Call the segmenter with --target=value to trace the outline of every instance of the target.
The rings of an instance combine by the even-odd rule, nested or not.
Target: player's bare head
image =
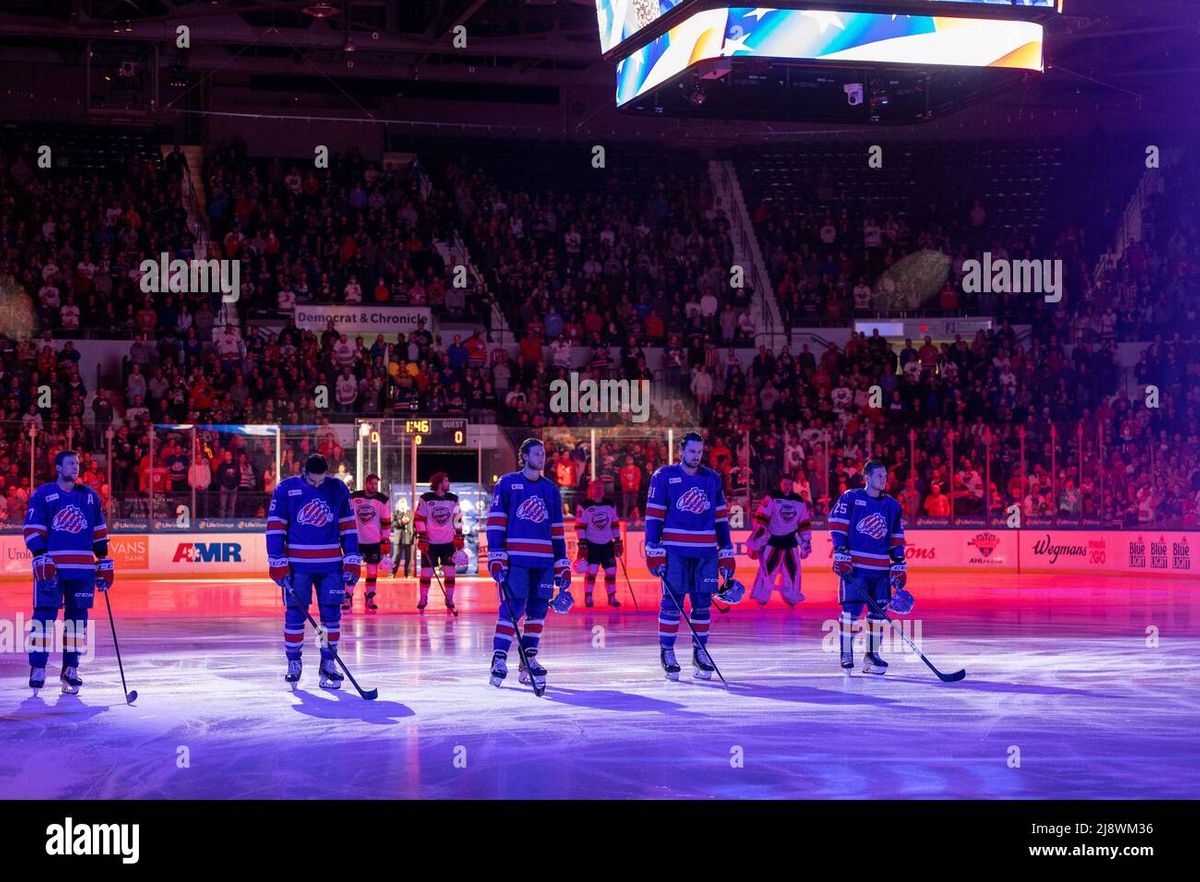
[[[792,477],[786,475],[780,478],[780,491],[785,494],[791,494],[793,487],[793,481]]]
[[[521,444],[519,450],[519,462],[522,468],[526,468],[535,471],[540,471],[544,470],[546,453],[542,442],[535,438],[527,438]]]
[[[600,481],[593,481],[588,488],[588,497],[594,501],[600,501],[604,496],[605,491],[604,486]]]
[[[324,456],[318,453],[315,453],[308,456],[305,462],[303,473],[305,480],[314,486],[320,485],[325,479],[328,469],[328,464]]]
[[[882,492],[887,487],[888,473],[887,466],[881,461],[873,459],[864,464],[863,475],[866,488],[869,490]]]
[[[79,469],[79,460],[77,452],[73,450],[63,450],[56,454],[55,459],[55,465],[58,477],[65,480],[73,481],[78,477]]]
[[[703,436],[693,431],[685,434],[680,441],[680,454],[682,463],[689,468],[697,468],[702,458],[705,444]]]
[[[438,495],[444,495],[448,490],[450,482],[447,472],[439,471],[432,476],[430,480],[430,487],[431,491]]]
[[[374,493],[378,492],[380,480],[379,476],[373,473],[365,477],[364,486],[367,493]]]

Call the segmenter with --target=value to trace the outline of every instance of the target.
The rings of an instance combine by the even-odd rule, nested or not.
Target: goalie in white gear
[[[792,478],[785,476],[780,480],[780,491],[764,498],[755,515],[753,532],[748,542],[749,556],[759,562],[758,570],[751,592],[751,597],[763,606],[769,601],[772,591],[778,586],[785,601],[791,606],[805,599],[801,591],[801,561],[811,555],[812,545],[811,521],[808,507],[803,498],[794,492]]]
[[[435,566],[441,566],[447,611],[453,611],[456,567],[466,565],[468,558],[464,550],[463,519],[457,495],[449,492],[450,479],[444,471],[432,475],[429,491],[420,496],[414,519],[414,529],[421,558],[419,576],[419,600],[417,608],[422,611],[426,608]]]
[[[588,488],[588,498],[578,508],[576,513],[577,549],[578,556],[574,566],[574,573],[585,575],[585,607],[594,606],[593,594],[597,573],[601,567],[604,571],[604,582],[609,607],[621,607],[616,590],[617,558],[623,554],[618,515],[614,504],[605,496],[603,483],[595,480]]]

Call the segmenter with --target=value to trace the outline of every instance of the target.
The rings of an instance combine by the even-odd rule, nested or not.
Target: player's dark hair
[[[443,479],[448,479],[448,474],[442,470],[432,475],[429,482],[430,490],[436,493],[439,486]]]
[[[689,443],[694,441],[703,444],[705,443],[705,439],[701,434],[695,431],[689,431],[681,437],[679,444],[681,449]]]
[[[78,453],[74,450],[62,450],[55,455],[54,463],[56,468],[61,467],[67,457],[74,457],[78,458]]]
[[[523,468],[525,465],[528,454],[533,447],[540,446],[544,447],[543,442],[536,438],[530,437],[521,442],[518,452],[518,465]]]
[[[862,471],[864,478],[876,469],[887,469],[887,465],[879,459],[870,459],[865,464]]]
[[[369,482],[372,480],[379,481],[381,480],[379,475],[374,473],[370,473],[365,477],[365,482]]]
[[[324,456],[318,453],[309,454],[305,462],[304,471],[311,474],[325,474],[328,470],[328,464]]]

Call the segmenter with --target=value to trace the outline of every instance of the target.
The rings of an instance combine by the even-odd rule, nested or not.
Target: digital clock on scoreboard
[[[397,430],[405,436],[413,439],[418,446],[447,446],[462,447],[466,446],[468,421],[464,419],[420,418],[396,420]]]

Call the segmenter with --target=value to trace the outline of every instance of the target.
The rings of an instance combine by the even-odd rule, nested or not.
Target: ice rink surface
[[[495,617],[487,583],[460,580],[460,617],[449,617],[438,598],[422,616],[413,612],[414,581],[381,582],[382,613],[367,616],[359,603],[342,628],[342,655],[362,686],[380,690],[375,702],[364,702],[348,684],[335,694],[317,687],[318,651],[310,631],[302,681],[294,692],[283,682],[282,618],[268,582],[118,580],[112,595],[128,686],[140,694],[135,706],[124,705],[104,603],[93,611],[95,658],[80,667],[85,684],[79,696],[59,695],[57,654],[50,659],[48,688],[35,695],[27,687],[28,662],[12,645],[12,628],[29,617],[27,586],[0,584],[0,613],[9,634],[0,665],[0,798],[831,798],[1199,798],[1200,794],[1200,604],[1194,579],[1150,583],[1100,576],[1089,584],[1064,585],[1061,578],[942,576],[924,578],[908,631],[942,670],[967,669],[963,682],[940,684],[898,638],[885,642],[888,675],[843,674],[838,666],[832,577],[805,585],[807,600],[794,610],[745,602],[714,618],[710,649],[730,685],[692,680],[687,637],[679,640],[680,683],[667,682],[659,667],[652,585],[638,585],[642,610],[597,608],[548,615],[540,658],[549,671],[549,689],[542,699],[517,682],[515,650],[502,689],[487,682]]]

